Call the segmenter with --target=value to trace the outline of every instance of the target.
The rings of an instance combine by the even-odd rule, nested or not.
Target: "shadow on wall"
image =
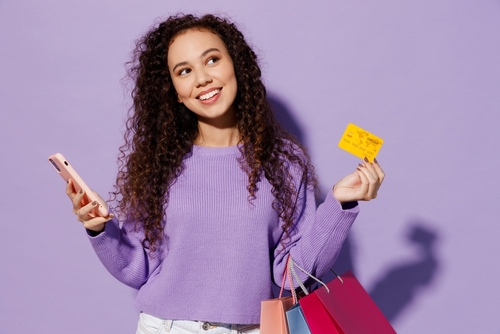
[[[419,290],[431,284],[438,268],[435,250],[435,244],[437,240],[437,234],[428,228],[429,225],[417,220],[409,222],[411,227],[408,236],[409,243],[415,247],[416,258],[394,266],[384,275],[377,280],[369,294],[390,322],[393,323],[401,312],[417,297]],[[268,95],[268,100],[272,107],[276,117],[286,130],[296,137],[301,144],[307,146],[305,135],[300,126],[285,104],[273,95]],[[350,269],[356,275],[353,258],[354,245],[352,239],[348,236],[333,267],[336,272],[343,273]],[[329,271],[321,280],[328,282],[336,277]],[[274,285],[273,290],[276,297],[279,293],[279,288]]]
[[[387,272],[387,274],[380,278],[369,293],[389,321],[394,321],[403,310],[417,297],[419,290],[426,286],[429,286],[436,275],[438,264],[436,257],[435,245],[437,240],[437,234],[426,227],[418,221],[410,223],[412,227],[408,236],[409,242],[414,245],[418,258],[414,260],[401,264],[395,266]]]
[[[367,291],[389,321],[393,323],[406,307],[410,305],[418,295],[421,289],[431,284],[439,267],[436,255],[436,249],[437,234],[420,221],[413,221],[408,225],[411,226],[407,236],[409,244],[413,246],[415,250],[415,255],[411,260],[403,261],[389,269],[382,276],[375,280],[372,289]],[[344,244],[341,252],[333,267],[334,270],[340,274],[350,269],[356,275],[353,265],[353,261],[352,250],[354,247],[349,237]],[[321,280],[328,282],[335,278],[334,274],[328,272]]]
[[[281,101],[275,96],[268,93],[267,99],[270,104],[274,114],[276,118],[283,127],[299,141],[302,145],[306,146],[306,139],[304,133],[298,123],[285,104]]]

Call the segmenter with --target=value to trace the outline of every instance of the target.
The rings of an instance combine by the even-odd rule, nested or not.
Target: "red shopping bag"
[[[344,334],[339,329],[335,320],[325,307],[323,305],[317,294],[314,292],[308,295],[303,297],[299,300],[299,304],[301,305],[303,313],[310,330],[312,334]]]
[[[349,271],[344,274],[306,296],[299,300],[303,312],[312,334],[357,334],[361,333],[394,334],[396,333],[386,318],[359,282],[352,273]]]

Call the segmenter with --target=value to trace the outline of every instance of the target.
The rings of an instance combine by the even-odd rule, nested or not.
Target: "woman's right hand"
[[[73,213],[77,216],[77,220],[81,222],[86,229],[96,232],[101,232],[104,230],[106,222],[113,218],[115,216],[112,214],[108,214],[108,216],[104,217],[95,214],[96,210],[92,210],[100,204],[96,201],[92,202],[82,206],[82,200],[85,195],[85,191],[81,190],[77,193],[74,188],[73,183],[70,178],[66,186],[66,193],[72,202],[73,204]],[[108,209],[106,202],[95,192],[94,193],[97,197],[99,202],[107,209]]]

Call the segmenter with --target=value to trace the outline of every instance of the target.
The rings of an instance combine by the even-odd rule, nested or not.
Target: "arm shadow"
[[[396,320],[403,310],[417,298],[420,291],[425,288],[430,286],[434,279],[439,266],[436,254],[436,241],[438,240],[437,233],[428,228],[422,222],[417,220],[410,223],[411,227],[407,236],[408,242],[415,248],[416,258],[393,266],[383,275],[378,279],[369,293],[372,298],[390,322]]]
[[[437,233],[429,228],[421,221],[415,220],[410,222],[409,232],[407,236],[408,242],[415,250],[415,256],[410,260],[405,260],[399,261],[391,267],[377,279],[368,293],[388,320],[393,323],[402,312],[417,298],[419,293],[425,288],[431,285],[439,267],[435,249],[436,249]],[[352,253],[353,245],[348,237],[339,256],[333,267],[336,272],[340,274],[350,269],[356,275],[353,265],[353,258]],[[337,277],[333,273],[329,272],[321,278],[325,282],[329,282]]]

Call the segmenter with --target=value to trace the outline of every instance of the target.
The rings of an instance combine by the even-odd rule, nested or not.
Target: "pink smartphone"
[[[106,208],[102,205],[95,194],[89,188],[78,174],[72,167],[62,154],[58,153],[49,156],[48,160],[63,179],[67,182],[71,179],[76,192],[80,191],[82,188],[85,194],[82,200],[82,205],[85,205],[96,200],[99,204],[92,212],[94,215],[104,217],[108,216],[108,212]]]

